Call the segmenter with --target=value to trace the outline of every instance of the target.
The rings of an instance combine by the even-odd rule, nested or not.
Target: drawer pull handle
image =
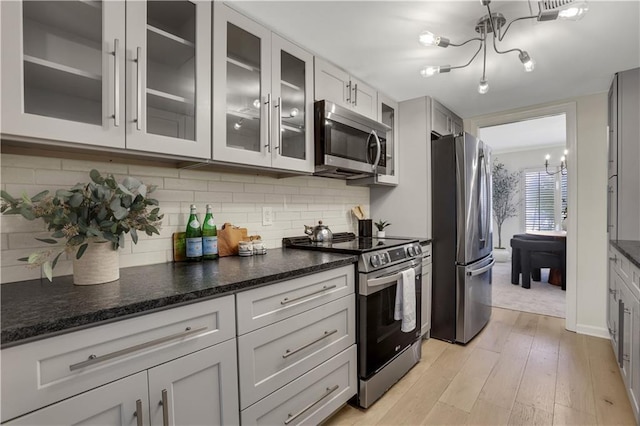
[[[162,408],[163,412],[163,426],[169,426],[169,409],[168,398],[168,394],[166,389],[163,389],[161,395],[162,395],[162,399],[159,404],[164,408]]]
[[[321,337],[317,338],[310,342],[296,349],[292,350],[287,349],[283,355],[281,356],[285,359],[290,356],[326,338],[336,333],[337,333],[338,329],[335,329],[331,331],[324,331],[324,333]]]
[[[281,305],[285,305],[299,300],[304,299],[309,297],[323,292],[330,289],[335,288],[338,286],[334,284],[335,285],[328,286],[324,286],[320,289],[311,293],[301,296],[292,299],[286,298],[281,301]]]
[[[134,413],[134,417],[136,417],[137,425],[138,426],[143,426],[143,419],[142,402],[139,398],[136,402],[136,410]]]
[[[291,422],[301,415],[328,396],[334,392],[339,388],[339,385],[335,385],[330,388],[326,388],[326,392],[319,398],[315,401],[304,407],[304,408],[294,415],[289,413],[287,418],[284,422],[285,426]]]
[[[123,349],[99,356],[93,354],[89,356],[87,360],[69,366],[70,371],[81,369],[89,366],[115,358],[134,352],[161,344],[173,340],[181,338],[207,330],[207,326],[203,326],[192,330],[191,327],[187,327],[185,331],[173,334]]]

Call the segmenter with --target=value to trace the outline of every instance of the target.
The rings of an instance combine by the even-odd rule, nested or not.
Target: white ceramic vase
[[[386,235],[385,231],[377,231],[377,237],[380,238],[384,238]]]
[[[114,281],[119,279],[119,258],[118,251],[113,249],[113,243],[107,242],[89,240],[87,248],[83,255],[80,259],[73,259],[73,281],[75,285],[87,285],[100,284]]]

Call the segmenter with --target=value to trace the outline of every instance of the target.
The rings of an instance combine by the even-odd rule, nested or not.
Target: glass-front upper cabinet
[[[76,0],[50,1],[1,1],[2,69],[2,132],[5,137],[16,136],[115,147],[125,147],[124,99],[125,3],[121,1],[80,1]]]
[[[127,130],[126,147],[132,149],[203,158],[211,158],[210,120],[211,108],[211,3],[206,1],[168,0],[127,1],[127,72],[129,92],[127,98]]]
[[[309,172],[313,169],[312,134],[313,80],[312,55],[272,33],[260,25],[217,1],[214,6],[214,70],[213,159],[245,164]]]
[[[378,116],[381,122],[392,128],[387,132],[386,139],[386,174],[380,174],[376,176],[373,183],[383,185],[398,185],[399,181],[398,173],[399,171],[399,154],[398,131],[398,103],[381,93],[378,93]]]
[[[272,162],[273,167],[303,171],[313,171],[313,55],[273,33],[272,38],[272,95],[275,101],[275,121],[272,132],[273,149]]]

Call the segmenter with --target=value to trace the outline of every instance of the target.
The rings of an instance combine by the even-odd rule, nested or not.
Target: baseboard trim
[[[582,334],[609,339],[610,337],[609,333],[607,328],[597,327],[587,325],[577,324],[576,327],[576,331],[578,334]]]

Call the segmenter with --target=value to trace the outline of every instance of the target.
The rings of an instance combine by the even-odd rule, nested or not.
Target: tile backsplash
[[[103,174],[113,174],[119,182],[126,175],[137,177],[146,184],[156,185],[157,189],[152,195],[158,199],[164,217],[159,236],[140,235],[138,243],[134,245],[127,234],[126,246],[120,250],[120,267],[168,262],[172,261],[171,233],[184,231],[190,204],[196,204],[200,218],[204,217],[206,203],[212,205],[215,220],[219,229],[225,221],[247,228],[250,235],[260,234],[268,248],[280,247],[282,237],[302,235],[305,224],[312,225],[321,219],[334,232],[357,232],[357,222],[350,213],[352,207],[361,203],[369,213],[369,189],[365,187],[346,186],[346,181],[309,176],[290,177],[281,179],[249,173],[241,174],[204,170],[179,169],[168,166],[148,166],[110,162],[99,162],[10,154],[1,154],[1,187],[14,197],[25,193],[30,196],[47,189],[53,192],[60,188],[67,188],[90,179],[88,173],[93,167]],[[35,240],[50,236],[42,220],[28,221],[18,215],[0,216],[1,268],[0,282],[5,283],[42,277],[40,269],[28,267],[17,259],[49,245]],[[53,276],[72,274],[72,261],[68,258],[59,261]],[[273,212],[273,225],[262,226],[262,207],[271,207]]]

